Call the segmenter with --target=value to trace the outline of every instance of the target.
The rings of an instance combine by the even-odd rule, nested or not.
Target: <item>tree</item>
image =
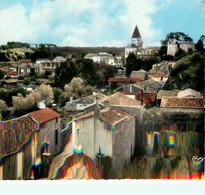
[[[34,53],[31,54],[31,59],[34,63],[37,59],[42,58],[47,58],[51,59],[52,55],[51,49],[50,48],[46,48],[44,45],[40,46],[40,48],[36,49],[35,49]]]
[[[57,103],[59,102],[59,98],[60,96],[63,92],[63,90],[59,88],[55,88],[53,89],[54,97],[54,102]]]
[[[161,45],[159,53],[160,56],[164,56],[165,55],[166,57],[167,51],[167,44],[168,42],[179,41],[186,41],[191,42],[194,40],[190,37],[188,37],[190,36],[182,32],[172,32],[168,34],[167,34],[165,39],[163,40],[161,40]]]
[[[6,116],[10,115],[10,110],[9,112],[8,107],[5,101],[1,100],[0,101],[0,120],[1,122],[1,118],[3,114],[3,118],[6,118]]]
[[[187,41],[191,42],[194,40],[190,37],[188,37],[190,36],[182,32],[172,32],[168,34],[167,35],[165,39],[166,40],[162,40],[161,43],[162,46],[166,46],[167,44],[167,42],[180,41]]]
[[[39,91],[41,95],[41,100],[44,100],[46,104],[46,105],[50,105],[52,100],[53,100],[54,96],[53,91],[51,86],[49,85],[42,84],[39,89]]]
[[[71,61],[73,60],[69,60],[69,61],[64,62],[59,65],[61,66],[57,66],[55,70],[54,82],[56,87],[60,87],[62,89],[64,88],[65,84],[67,84],[71,81],[73,77],[77,75],[77,70],[75,64]]]
[[[97,69],[97,74],[99,79],[98,84],[99,87],[104,86],[108,84],[108,81],[110,77],[113,77],[114,73],[117,73],[117,68],[113,66],[111,66],[105,63],[95,63],[96,71]]]
[[[31,81],[27,79],[25,80],[24,81],[24,85],[26,85],[26,86],[30,84],[31,82]]]
[[[1,100],[0,101],[0,113],[4,111],[8,110],[8,107],[5,101]]]
[[[203,46],[204,48],[203,41],[202,42],[201,37],[195,45],[195,47],[197,51],[202,53],[203,51]]]
[[[47,106],[51,104],[51,100],[52,101],[54,96],[53,91],[50,85],[47,85],[43,84],[35,91],[33,91],[30,93],[25,97],[24,98],[21,94],[17,94],[17,96],[14,96],[13,99],[13,105],[14,111],[18,111],[25,110],[23,111],[33,108],[31,107],[36,108],[37,103],[38,103],[43,100],[44,100]]]
[[[64,90],[64,91],[59,97],[59,102],[61,102],[61,107],[65,106],[65,103],[69,100],[71,96],[75,99],[81,98],[92,94],[95,90],[95,87],[88,85],[87,85],[86,81],[85,81],[78,77],[74,77],[69,85],[65,85]]]
[[[98,77],[95,65],[96,64],[92,61],[94,60],[86,59],[78,59],[77,61],[76,59],[76,64],[77,72],[78,72],[77,76],[82,78],[82,79],[87,81],[88,84],[93,85],[97,85],[99,80],[99,77]]]
[[[135,57],[134,53],[130,53],[127,58],[126,61],[126,75],[128,75],[133,71],[131,70],[135,69],[136,63],[136,55]]]

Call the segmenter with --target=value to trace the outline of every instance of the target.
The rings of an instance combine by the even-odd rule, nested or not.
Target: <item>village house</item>
[[[160,108],[160,110],[162,113],[173,114],[204,114],[204,103],[203,98],[189,97],[182,98],[172,97],[162,97]]]
[[[105,97],[107,96],[101,93],[99,93],[95,95],[94,94],[80,99],[74,100],[73,101],[73,97],[71,97],[69,102],[67,102],[64,108],[64,110],[68,112],[71,111],[84,111],[89,109],[89,110],[93,108],[91,107],[94,107],[96,103],[96,99],[97,97],[99,101],[100,100]]]
[[[29,76],[31,72],[32,67],[33,69],[33,64],[31,60],[32,59],[22,59],[20,60],[19,61],[19,76],[24,76],[22,77],[27,76]]]
[[[195,90],[189,88],[184,90],[183,90],[179,92],[178,93],[177,97],[179,98],[190,97],[195,97],[202,98],[201,93]]]
[[[30,179],[31,177],[40,178],[43,174],[46,178],[48,174],[48,169],[46,169],[47,161],[60,151],[59,135],[61,128],[61,115],[53,110],[49,108],[45,108],[45,109],[33,112],[19,118],[14,119],[9,121],[5,121],[0,123],[0,138],[1,142],[0,149],[0,179]],[[41,165],[45,166],[43,170],[41,170]]]
[[[180,90],[160,90],[158,94],[157,95],[156,99],[157,101],[157,105],[160,106],[161,101],[163,97],[177,97],[178,93]]]
[[[5,76],[5,78],[8,78],[17,79],[19,76],[17,71],[11,71],[7,72],[7,74]]]
[[[99,105],[103,104],[104,108],[109,107],[118,108],[123,109],[123,110],[136,116],[135,119],[138,126],[142,121],[143,116],[146,110],[142,105],[142,102],[138,100],[131,98],[122,93],[118,92],[116,93],[101,99],[99,102]],[[137,131],[137,126],[136,129]]]
[[[150,91],[146,89],[142,86],[143,87],[138,86],[135,84],[127,84],[129,85],[125,85],[116,89],[117,92],[122,92],[133,93],[137,93],[142,91],[142,89],[144,93],[154,92],[153,91],[153,90]]]
[[[32,166],[36,163],[38,158],[35,152],[36,150],[36,146],[37,142],[36,137],[37,132],[39,129],[36,123],[27,116],[24,116],[13,120],[2,122],[0,124],[0,138],[1,142],[0,147],[0,179],[29,179],[31,175],[31,170]]]
[[[114,63],[115,67],[119,68],[123,68],[124,66],[124,58],[123,54],[119,54],[121,55],[115,55],[114,58]]]
[[[160,72],[164,74],[165,75],[170,73],[168,72],[170,72],[172,67],[172,63],[163,61],[161,63],[157,63],[153,65],[152,64],[152,69],[149,71],[152,73],[156,73]]]
[[[109,54],[105,52],[101,52],[99,53],[89,53],[83,58],[87,59],[90,59],[94,61],[92,62],[99,63],[106,63],[110,65],[113,65],[114,67],[115,63],[115,59],[112,54]]]
[[[45,74],[45,72],[47,72],[54,73],[57,66],[60,65],[61,62],[47,59],[37,59],[36,62],[36,64],[40,64],[41,74]]]
[[[141,80],[140,78],[136,78],[122,77],[112,77],[108,80],[110,87],[112,83],[114,83],[118,86],[116,87],[121,87],[128,84],[135,83],[139,82]]]
[[[28,116],[32,118],[35,122],[37,122],[40,128],[41,136],[41,145],[42,147],[43,143],[47,143],[49,144],[47,150],[48,151],[53,155],[59,152],[59,136],[61,128],[61,115],[50,108],[47,108],[40,110],[29,113]]]
[[[139,101],[141,102],[141,106],[151,106],[155,105],[156,93],[145,92],[144,93],[142,89],[141,92],[134,93],[124,92],[119,92],[121,93],[125,95],[126,95],[126,96]]]
[[[156,73],[151,75],[151,79],[155,81],[160,81],[158,82],[163,81],[163,78],[164,74],[160,73]]]
[[[72,131],[73,139],[73,148],[77,145],[82,145],[83,153],[84,153],[93,159],[96,159],[96,154],[101,153],[105,156],[110,156],[112,159],[112,165],[116,168],[123,167],[124,165],[129,163],[134,153],[135,135],[135,116],[118,108],[107,108],[100,110],[98,106],[93,113],[91,112],[84,115],[75,116],[73,119],[73,127]]]
[[[39,63],[34,63],[34,67],[33,65],[34,71],[35,73],[40,76],[41,75],[43,75],[44,71],[43,73],[42,65]]]
[[[158,93],[163,87],[165,83],[155,80],[151,79],[146,80],[142,81],[141,81],[135,84],[135,86],[141,88],[145,91],[153,92]]]
[[[139,78],[142,80],[140,81],[147,80],[148,79],[148,75],[146,71],[142,69],[141,69],[137,71],[132,71],[130,77],[131,78]]]
[[[60,62],[58,63],[62,62],[65,62],[67,59],[61,56],[58,56],[54,58],[53,61],[56,62]]]
[[[23,83],[23,80],[13,79],[5,79],[0,81],[0,86],[4,88],[11,88],[19,86]]]
[[[99,63],[100,63],[100,56],[96,53],[89,53],[83,58],[88,59],[90,59],[94,61],[92,62]]]

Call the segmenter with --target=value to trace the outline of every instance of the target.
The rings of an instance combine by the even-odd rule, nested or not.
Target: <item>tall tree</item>
[[[77,75],[77,70],[75,64],[71,61],[73,60],[68,60],[70,61],[62,62],[59,67],[58,65],[55,70],[54,82],[56,86],[57,87],[61,87],[59,88],[63,89],[65,84],[69,83],[72,79],[73,77]]]
[[[200,38],[196,44],[195,43],[195,48],[196,48],[198,52],[203,52],[204,48],[203,42],[201,38]]]
[[[168,41],[172,41],[170,42],[177,41],[190,41],[190,42],[194,40],[188,35],[182,32],[172,32],[168,34],[167,34],[166,38],[164,38],[166,39],[161,41],[162,46],[166,46]]]

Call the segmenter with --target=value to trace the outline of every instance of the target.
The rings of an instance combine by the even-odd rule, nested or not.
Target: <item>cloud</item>
[[[156,13],[160,8],[154,0],[128,0],[130,1],[124,0],[120,1],[110,0],[97,1],[91,0],[57,0],[55,1],[37,2],[27,7],[19,3],[2,9],[0,13],[0,44],[4,44],[8,41],[18,41],[34,43],[48,42],[55,43],[59,45],[82,46],[124,46],[128,44],[135,26],[138,25],[144,42],[148,44],[154,43],[157,36],[161,35],[161,31],[159,28],[155,28],[152,19],[152,15]]]

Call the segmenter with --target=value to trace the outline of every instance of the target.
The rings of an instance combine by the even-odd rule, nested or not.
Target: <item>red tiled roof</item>
[[[147,104],[152,103],[154,102],[156,97],[156,93],[145,93],[144,92],[142,97],[142,93],[141,92],[135,93],[123,92],[119,92],[122,93],[125,95],[135,95],[136,99],[136,100],[141,101],[142,99],[143,96],[143,102],[145,105],[149,105]]]
[[[110,96],[104,98],[99,101],[100,103],[104,103],[105,101],[109,101],[111,104],[112,105],[129,106],[141,106],[141,102],[137,100],[131,99],[133,98],[128,97],[125,95],[119,92],[117,93],[116,93]]]
[[[16,71],[10,71],[6,74],[9,75],[18,75],[18,72]]]
[[[135,78],[121,77],[113,77],[115,78],[112,77],[110,78],[109,78],[108,82],[117,82],[128,83],[132,82],[130,83],[136,83],[140,81],[142,79],[140,78]]]
[[[154,73],[156,74],[152,74],[151,76],[157,78],[161,77],[165,74],[159,73]]]
[[[19,63],[32,63],[31,59],[21,59],[20,58]]]
[[[125,112],[125,111],[118,108],[107,108],[105,109],[100,111],[101,114],[100,119],[112,125],[117,123],[127,118],[129,119],[127,120],[130,120],[134,118],[134,116],[129,113]],[[73,120],[78,120],[87,118],[93,116],[94,116],[94,112],[90,112],[90,113],[84,115],[76,118]]]
[[[30,116],[34,118],[34,119],[40,123],[42,123],[52,120],[56,118],[61,117],[61,113],[60,115],[59,113],[55,111],[50,108],[47,108],[40,110],[29,113]]]
[[[0,122],[0,158],[6,155],[8,155],[17,152],[21,147],[24,144],[28,141],[32,132],[39,129],[37,123],[36,123],[30,118],[26,116],[23,116],[23,117],[9,121]]]
[[[161,103],[161,107],[171,107],[188,108],[204,108],[204,102],[203,98],[179,98],[171,97],[167,98],[163,97]]]

